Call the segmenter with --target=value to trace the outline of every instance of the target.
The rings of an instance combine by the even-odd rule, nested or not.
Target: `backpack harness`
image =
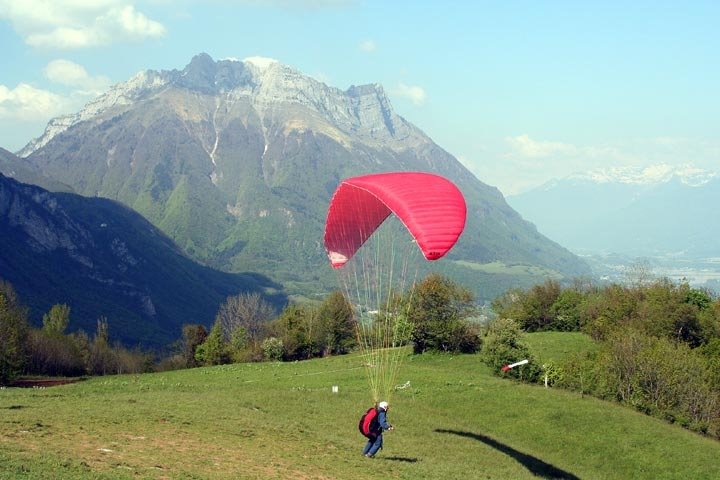
[[[368,438],[372,438],[376,437],[381,430],[378,419],[378,412],[377,408],[373,407],[365,412],[361,417],[358,426],[359,430],[361,434]]]

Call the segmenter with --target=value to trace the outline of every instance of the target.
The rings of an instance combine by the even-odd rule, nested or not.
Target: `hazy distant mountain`
[[[476,264],[492,262],[540,266],[561,276],[589,273],[589,267],[565,249],[541,235],[508,206],[499,191],[480,182],[452,156],[433,143],[429,137],[394,112],[381,86],[376,84],[351,87],[344,91],[326,85],[275,61],[216,61],[201,53],[182,70],[144,72],[115,87],[76,114],[51,121],[44,135],[28,144],[21,152],[30,167],[70,186],[80,194],[115,199],[135,209],[169,235],[189,254],[215,267],[231,271],[260,271],[283,283],[293,292],[316,292],[335,284],[322,245],[323,225],[330,196],[342,178],[371,172],[416,170],[436,172],[453,180],[464,191],[469,207],[466,231],[449,258],[455,261],[449,268],[479,284]],[[485,279],[491,288],[502,288],[497,281]]]
[[[672,253],[690,256],[720,256],[720,245],[717,241],[720,230],[720,217],[717,213],[717,206],[720,202],[720,176],[716,173],[694,168],[659,165],[643,169],[626,168],[591,172],[552,181],[538,188],[519,195],[508,197],[508,202],[527,219],[536,224],[539,231],[576,252],[589,253],[614,252],[633,255],[662,255]]]
[[[272,292],[278,286],[259,275],[223,273],[197,264],[183,255],[173,242],[138,214],[114,201],[65,193],[51,193],[35,186],[22,184],[0,174],[0,278],[13,284],[23,302],[29,306],[36,323],[54,303],[66,303],[72,307],[70,329],[81,329],[93,334],[99,316],[108,317],[111,339],[148,346],[164,345],[180,336],[182,324],[201,323],[210,325],[219,306],[228,295],[234,295],[242,291]],[[284,303],[284,297],[277,293],[267,297],[279,307]]]

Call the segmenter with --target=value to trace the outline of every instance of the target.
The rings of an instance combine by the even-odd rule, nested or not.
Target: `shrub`
[[[600,354],[596,352],[585,352],[572,355],[561,365],[562,375],[556,382],[555,386],[580,392],[582,394],[590,394],[602,398],[608,398],[604,372],[603,371],[603,362],[600,361]]]
[[[187,368],[187,359],[181,354],[175,354],[162,358],[155,366],[154,371],[161,372],[178,370]]]
[[[551,361],[549,361],[542,365],[542,372],[541,381],[545,382],[545,379],[547,379],[547,386],[552,386],[561,385],[564,381],[565,373],[563,367]]]
[[[320,343],[316,337],[319,332],[317,313],[316,309],[303,305],[289,305],[271,325],[272,334],[281,339],[284,346],[283,360],[302,360],[320,356]]]
[[[613,332],[598,353],[575,356],[563,365],[563,377],[557,385],[629,405],[642,412],[683,426],[692,430],[716,436],[720,435],[720,390],[714,384],[712,363],[699,351],[695,351],[683,342],[673,342],[665,338],[652,337],[635,328],[623,328]]]
[[[264,359],[270,361],[279,361],[283,358],[284,350],[283,343],[281,339],[274,337],[267,337],[262,343],[262,350]]]
[[[521,342],[521,328],[514,319],[500,318],[491,323],[483,340],[483,346],[481,354],[483,362],[492,368],[498,375],[517,378],[531,382],[537,381],[540,374],[540,367],[536,363],[527,346]],[[524,359],[529,359],[528,364],[504,372],[500,371],[503,366]]]
[[[448,352],[475,352],[479,347],[480,343],[466,319],[474,313],[475,309],[473,296],[469,290],[438,274],[431,274],[420,283],[413,291],[408,301],[408,319],[413,325],[411,336],[416,354],[429,350]]]
[[[81,345],[77,342],[75,337],[59,334],[42,329],[43,330],[30,330],[27,340],[27,371],[36,374],[55,376],[78,376],[86,373],[86,360],[87,352],[83,352]]]

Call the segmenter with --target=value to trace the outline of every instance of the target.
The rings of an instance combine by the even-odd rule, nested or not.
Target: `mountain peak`
[[[188,65],[182,70],[181,74],[180,83],[189,88],[202,91],[207,94],[215,90],[216,82],[217,64],[207,53],[202,53],[193,57]]]
[[[214,70],[216,66],[215,62],[209,54],[203,52],[194,56],[186,67],[184,71],[197,70],[205,70],[210,69]]]
[[[314,115],[348,135],[356,135],[364,140],[382,144],[392,149],[404,149],[411,145],[428,144],[430,139],[395,113],[382,86],[376,83],[351,87],[344,91],[316,80],[289,66],[267,57],[249,57],[242,61],[235,59],[214,60],[206,53],[197,54],[182,70],[161,71],[147,70],[139,73],[127,81],[114,85],[109,91],[87,104],[80,112],[52,119],[42,136],[29,142],[17,155],[25,158],[47,144],[50,140],[78,123],[96,118],[108,111],[116,114],[118,108],[125,109],[136,103],[160,94],[170,86],[216,97],[219,103],[247,98],[262,118],[265,112],[281,104],[296,104],[315,112]]]

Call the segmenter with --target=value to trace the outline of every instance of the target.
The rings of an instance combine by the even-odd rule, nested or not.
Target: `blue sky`
[[[481,180],[510,195],[572,173],[604,167],[647,166],[662,163],[720,170],[720,1],[631,2],[595,1],[477,1],[245,0],[0,0],[0,147],[16,151],[42,132],[50,117],[78,111],[87,100],[144,69],[182,69],[196,53],[206,52],[216,59],[268,56],[340,89],[367,83],[382,83],[398,113],[427,133],[435,142],[462,161]]]

